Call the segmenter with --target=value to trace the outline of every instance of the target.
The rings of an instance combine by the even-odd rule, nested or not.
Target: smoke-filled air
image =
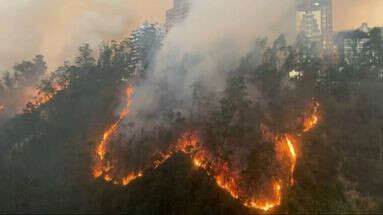
[[[163,1],[109,0],[59,1],[54,0],[18,1],[0,0],[0,176],[0,213],[143,214],[209,214],[213,215],[242,214],[383,214],[383,101],[381,97],[383,86],[383,29],[380,17],[375,11],[381,4],[376,0],[369,0],[369,6],[358,0],[267,0],[171,0]],[[354,13],[353,18],[343,14],[341,8]],[[366,9],[372,13],[362,13]]]

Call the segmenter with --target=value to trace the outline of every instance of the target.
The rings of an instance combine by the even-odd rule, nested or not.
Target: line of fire
[[[281,204],[282,198],[282,192],[294,184],[294,172],[296,163],[299,156],[296,148],[300,142],[299,138],[302,133],[308,132],[312,129],[317,126],[319,119],[319,103],[313,99],[312,103],[308,105],[308,108],[304,115],[302,130],[296,133],[273,133],[266,127],[261,125],[264,138],[274,143],[276,160],[283,167],[282,171],[289,173],[271,178],[265,184],[262,190],[256,190],[249,193],[249,187],[242,183],[241,175],[237,170],[232,167],[228,161],[215,156],[208,149],[198,135],[201,131],[195,130],[187,131],[179,136],[181,137],[166,150],[158,153],[160,157],[154,160],[151,166],[146,168],[157,168],[174,154],[179,152],[187,154],[196,168],[200,168],[206,170],[208,174],[212,176],[218,186],[229,193],[232,197],[241,201],[244,206],[261,210],[268,211]],[[114,169],[118,160],[112,158],[106,159],[105,155],[113,139],[113,136],[118,133],[120,124],[123,119],[129,116],[129,110],[133,104],[134,86],[129,86],[126,90],[125,102],[123,110],[119,113],[119,119],[108,128],[103,135],[95,150],[95,155],[96,163],[92,171],[95,178],[102,177],[105,181],[118,185],[126,186],[134,180],[144,175],[146,169],[141,169],[131,172],[126,172],[125,175],[114,175],[118,170]]]
[[[330,0],[260,0],[231,1],[174,0],[163,11],[163,24],[146,21],[136,25],[127,38],[100,43],[97,47],[88,43],[79,46],[77,56],[52,70],[42,55],[22,61],[3,73],[0,63],[0,213],[9,214],[17,213],[130,214],[213,214],[383,214],[383,70],[383,27],[369,27],[366,23],[354,30],[335,31],[335,5],[347,5]],[[117,8],[123,1],[77,3],[68,0],[68,5],[76,6],[71,13],[82,14],[77,27],[83,37],[88,35],[90,43],[105,34],[105,40],[127,34],[120,26],[131,25],[130,16],[118,15],[125,7]],[[62,21],[65,8],[55,15]],[[129,3],[138,8],[148,3]],[[356,0],[345,8],[359,5]],[[95,11],[87,13],[86,7],[92,7]],[[94,32],[94,37],[89,37],[88,32]]]

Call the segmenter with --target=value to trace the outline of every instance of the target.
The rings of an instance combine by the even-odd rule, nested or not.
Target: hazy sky
[[[334,25],[335,31],[354,28],[358,27],[361,23],[366,22],[372,26],[383,26],[383,0],[333,0],[334,14]],[[139,11],[143,11],[145,15],[150,12],[151,18],[162,22],[165,15],[165,8],[169,8],[172,4],[172,0],[138,0],[141,4],[141,8],[139,8]]]
[[[103,41],[114,39],[118,40],[129,34],[130,30],[145,20],[163,22],[166,9],[171,7],[173,0],[0,0],[0,68],[8,68],[16,62],[31,58],[36,54],[42,54],[46,56],[49,64],[54,66],[59,65],[65,60],[70,60],[79,44],[86,42],[96,45]],[[334,8],[334,24],[335,30],[351,29],[359,26],[362,22],[366,22],[373,26],[383,26],[383,0],[333,0]],[[240,4],[242,0],[233,0]]]
[[[171,6],[171,0],[0,0],[0,73],[2,69],[8,69],[16,62],[27,59],[31,59],[35,54],[43,54],[52,68],[62,64],[63,60],[71,60],[79,44],[87,42],[94,46],[103,41],[108,41],[114,39],[119,40],[128,35],[130,31],[138,25],[146,20],[157,21],[162,21],[165,14],[166,9]]]
[[[366,22],[372,26],[383,26],[383,0],[333,0],[334,14],[334,25],[335,31],[354,28],[358,27],[361,23]],[[140,11],[150,12],[155,20],[162,21],[165,14],[164,8],[169,8],[172,4],[172,0],[138,0],[141,4]]]
[[[367,22],[371,26],[383,26],[383,0],[333,0],[334,8],[334,27],[336,31],[339,30],[356,28],[363,22]]]

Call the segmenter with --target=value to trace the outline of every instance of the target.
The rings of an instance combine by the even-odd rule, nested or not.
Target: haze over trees
[[[147,167],[150,162],[148,155],[153,149],[165,149],[186,130],[197,130],[210,152],[220,158],[245,166],[250,171],[242,172],[251,189],[262,191],[269,178],[278,176],[286,177],[276,162],[274,142],[263,140],[262,134],[264,126],[274,132],[285,133],[301,131],[307,107],[314,99],[320,103],[318,126],[301,135],[301,142],[297,148],[298,158],[293,176],[294,180],[293,186],[283,190],[281,204],[270,211],[277,213],[383,213],[383,125],[383,84],[375,74],[383,63],[380,59],[383,54],[378,37],[370,42],[355,63],[334,62],[321,57],[314,48],[307,48],[307,40],[300,35],[295,43],[288,45],[283,35],[270,42],[267,38],[255,40],[253,50],[243,57],[237,68],[222,74],[226,79],[224,89],[218,92],[210,92],[207,80],[198,80],[190,87],[192,92],[192,109],[182,109],[187,101],[182,101],[163,83],[158,84],[159,109],[152,113],[142,113],[139,117],[146,122],[156,119],[156,126],[142,128],[132,122],[120,129],[136,130],[132,136],[124,137],[123,133],[113,138],[111,149],[105,156],[109,159],[113,156],[120,160],[123,167],[145,167],[145,174],[126,186],[116,185],[92,176],[92,169],[94,152],[104,133],[119,118],[116,114],[127,85],[141,84],[153,74],[155,56],[161,47],[163,34],[156,25],[146,23],[134,32],[129,39],[119,42],[113,41],[105,45],[96,56],[87,44],[82,45],[74,62],[67,62],[46,77],[46,67],[42,56],[36,56],[33,60],[16,64],[13,74],[5,73],[0,86],[0,104],[5,107],[0,113],[0,211],[7,213],[90,213],[97,212],[139,214],[246,214],[259,212],[243,205],[215,183],[208,170],[195,168],[185,153],[177,153],[157,168]],[[21,98],[22,91],[27,88],[38,89],[36,96],[24,108],[22,113],[9,113],[16,104],[12,100]],[[288,73],[293,69],[304,71],[302,78],[291,79]],[[373,50],[378,58],[372,61],[368,54]],[[180,65],[177,69],[181,71],[186,68]],[[38,98],[48,98],[41,102]]]

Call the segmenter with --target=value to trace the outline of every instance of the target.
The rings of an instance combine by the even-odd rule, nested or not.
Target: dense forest
[[[146,23],[132,33],[130,37],[121,42],[111,41],[96,53],[86,44],[80,47],[74,62],[66,62],[54,72],[48,73],[44,57],[39,55],[32,59],[15,65],[12,72],[4,72],[0,86],[0,213],[102,213],[151,214],[263,214],[267,206],[259,207],[264,201],[247,201],[247,199],[265,199],[274,203],[266,209],[271,213],[383,213],[383,98],[383,83],[377,76],[383,68],[383,51],[379,39],[373,40],[351,63],[320,54],[301,34],[294,43],[288,44],[283,34],[273,41],[264,38],[256,39],[250,52],[244,56],[235,68],[220,73],[226,79],[223,89],[215,91],[209,86],[213,81],[199,78],[189,87],[190,97],[182,96],[165,80],[153,81],[157,53],[161,50],[164,34],[157,25]],[[199,56],[186,56],[174,69],[182,77]],[[141,108],[137,97],[150,91],[156,102],[151,108]],[[280,143],[290,143],[290,139],[294,146],[292,154],[281,155]],[[315,126],[306,129],[311,114],[315,114]],[[302,75],[293,78],[289,75],[291,70],[302,71]],[[128,112],[123,110],[132,107],[136,111]],[[132,177],[123,179],[128,173]]]

